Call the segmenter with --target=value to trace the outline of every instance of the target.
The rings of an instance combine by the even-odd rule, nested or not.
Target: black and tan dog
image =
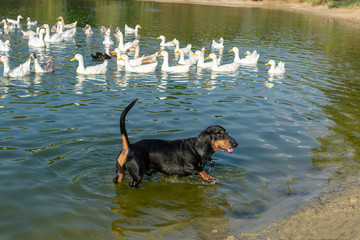
[[[170,175],[184,176],[197,175],[207,182],[212,183],[215,179],[206,173],[203,169],[208,160],[211,162],[211,155],[218,150],[228,153],[232,153],[234,148],[238,145],[236,141],[228,135],[228,133],[223,127],[214,125],[208,127],[196,137],[187,139],[171,140],[143,140],[130,144],[125,126],[125,118],[130,109],[133,107],[137,100],[136,98],[123,111],[120,118],[120,127],[123,144],[123,148],[116,160],[116,176],[113,181],[117,183],[122,181],[126,173],[129,173],[132,179],[129,186],[137,186],[142,179],[144,174],[150,175],[155,172],[161,172]]]

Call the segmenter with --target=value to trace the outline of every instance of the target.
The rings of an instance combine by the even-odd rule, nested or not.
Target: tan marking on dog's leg
[[[196,174],[196,175],[201,178],[205,181],[209,183],[210,183],[215,180],[214,178],[204,171],[202,171]]]
[[[129,147],[127,143],[126,139],[124,135],[122,135],[123,144],[123,148],[122,151],[119,156],[117,160],[120,166],[121,166],[122,168],[125,163],[126,162],[129,151]]]
[[[123,178],[124,180],[125,174],[121,173],[117,173],[117,183],[118,183],[122,182]]]

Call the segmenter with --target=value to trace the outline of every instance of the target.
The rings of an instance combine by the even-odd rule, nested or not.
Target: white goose
[[[210,53],[210,55],[206,58],[204,59],[211,59],[213,60],[211,70],[217,72],[235,72],[237,68],[236,64],[232,63],[230,64],[218,65],[217,62],[217,57],[214,53]]]
[[[11,50],[10,45],[11,45],[9,40],[5,40],[4,43],[1,39],[0,42],[0,51],[2,51],[7,52]]]
[[[239,49],[237,47],[233,47],[229,52],[234,52],[234,63],[238,64],[251,65],[256,65],[258,61],[260,55],[259,54],[249,57],[247,57],[240,59],[239,54]]]
[[[34,62],[34,66],[33,71],[37,73],[50,72],[54,72],[54,63],[52,57],[49,58],[45,63],[39,64],[39,62],[36,53],[32,53],[31,56],[33,58]]]
[[[18,15],[17,18],[17,20],[7,18],[6,21],[7,19],[8,23],[11,23],[15,25],[19,25],[20,23],[20,19],[22,19],[24,18],[20,15]]]
[[[219,42],[216,42],[214,39],[212,42],[212,48],[217,49],[222,49],[224,48],[223,41],[224,43],[224,39],[221,37],[219,40]]]
[[[4,30],[8,30],[16,28],[15,27],[15,25],[11,23],[9,23],[8,25],[7,20],[3,19],[0,23],[3,23],[4,25]]]
[[[153,54],[145,56],[144,54],[141,58],[140,56],[140,47],[138,43],[131,48],[135,48],[134,59],[142,58],[140,59],[142,59],[142,64],[152,63],[156,62],[158,53],[158,51]]]
[[[76,28],[74,28],[64,31],[64,26],[62,21],[58,21],[57,24],[59,29],[58,30],[58,34],[61,34],[64,40],[65,39],[70,39],[74,37],[76,33]]]
[[[44,40],[44,34],[46,33],[45,29],[41,29],[39,32],[39,37],[34,36],[30,36],[28,43],[28,46],[32,47],[41,48],[45,47],[46,46]]]
[[[156,62],[148,64],[143,64],[136,66],[132,66],[129,61],[129,59],[127,55],[123,55],[117,60],[123,60],[125,63],[125,71],[130,72],[142,73],[146,73],[155,72],[156,68],[156,66],[159,64]]]
[[[197,58],[195,53],[194,55],[191,51],[189,54],[189,58],[187,59],[185,59],[185,56],[184,51],[185,50],[181,49],[178,51],[174,53],[180,53],[180,57],[178,63],[178,64],[182,65],[186,65],[190,64],[191,65],[195,65],[197,62]]]
[[[5,77],[22,77],[28,75],[30,75],[30,63],[31,59],[30,58],[24,63],[13,69],[10,69],[9,60],[7,56],[3,56],[0,58],[0,62],[3,62],[4,66],[3,75]]]
[[[162,65],[161,70],[165,72],[181,73],[185,73],[190,71],[190,65],[185,65],[169,66],[168,61],[168,52],[164,51],[162,51],[158,56],[158,57],[163,56],[164,58],[163,64]]]
[[[213,62],[204,62],[204,56],[202,51],[198,50],[192,55],[196,55],[198,57],[197,66],[199,68],[204,68],[211,69]]]
[[[65,24],[64,20],[62,16],[59,16],[57,19],[61,21],[63,24],[64,29],[71,28],[76,28],[77,22],[77,21],[74,22],[69,24]]]
[[[132,41],[134,42],[129,42],[124,44],[123,35],[121,31],[117,31],[115,34],[119,39],[118,49],[120,52],[124,52],[128,49],[132,47],[133,45],[138,44],[139,41],[137,40]]]
[[[124,29],[125,34],[136,34],[138,33],[138,29],[142,29],[142,27],[138,24],[134,27],[136,28],[133,28],[129,27],[126,23]]]
[[[61,42],[65,39],[63,39],[63,35],[58,33],[56,33],[51,36],[50,35],[50,28],[48,24],[45,24],[41,26],[41,28],[45,28],[46,29],[45,38],[44,36],[44,41],[47,42],[56,43]]]
[[[105,34],[104,37],[103,44],[107,46],[113,45],[114,43],[111,39],[111,31],[112,30],[108,29]]]
[[[179,41],[176,39],[174,39],[173,42],[175,44],[175,48],[174,52],[180,51],[180,45]],[[185,53],[190,53],[192,46],[193,45],[189,44],[185,47],[183,48],[181,48],[184,52]]]
[[[24,37],[36,36],[34,37],[38,36],[40,29],[40,27],[37,27],[35,32],[31,30],[25,31],[24,31],[20,29],[20,30],[22,33]]]
[[[115,54],[116,52],[117,58],[117,65],[125,66],[126,64],[124,58],[120,58],[122,57],[121,53],[122,53],[118,48],[114,48],[116,49],[110,53],[113,54]],[[133,59],[128,59],[129,65],[134,66],[132,67],[137,66],[138,66],[142,64],[143,57],[139,58]]]
[[[37,25],[37,21],[31,21],[29,16],[28,18],[27,16],[27,24],[28,26],[32,26]]]
[[[284,74],[285,72],[285,63],[281,61],[280,60],[277,66],[276,65],[276,64],[274,60],[270,60],[269,62],[264,65],[270,65],[270,70],[269,68],[268,73],[273,74]]]
[[[104,63],[93,66],[90,66],[85,68],[84,63],[83,56],[80,54],[76,54],[70,61],[78,60],[79,65],[76,71],[78,74],[89,75],[106,74],[107,70],[107,66],[108,62],[109,61],[105,60]]]
[[[85,24],[87,25],[83,28],[84,33],[87,35],[92,35],[93,33],[91,26],[89,24]]]
[[[156,39],[160,39],[161,40],[160,45],[160,47],[168,47],[175,46],[175,39],[172,41],[166,42],[166,40],[165,36],[161,35]]]

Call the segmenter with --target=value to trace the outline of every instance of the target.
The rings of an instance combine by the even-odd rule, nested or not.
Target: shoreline
[[[247,0],[140,0],[142,1],[146,1],[166,3],[180,3],[191,4],[208,5],[230,7],[257,8],[275,9],[279,9],[289,11],[307,13],[332,19],[340,20],[346,22],[353,24],[360,25],[360,6],[350,7],[334,8],[330,8],[327,6],[313,6],[309,3],[303,3],[298,0],[261,0],[257,1]]]

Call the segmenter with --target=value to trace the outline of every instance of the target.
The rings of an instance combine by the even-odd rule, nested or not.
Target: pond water
[[[3,1],[0,16],[14,18],[19,14],[52,26],[61,14],[67,23],[78,21],[77,33],[74,39],[39,50],[29,48],[19,29],[0,36],[1,40],[10,39],[12,51],[8,52],[12,68],[24,62],[33,51],[41,55],[40,62],[52,55],[56,66],[56,73],[35,74],[22,78],[0,78],[0,232],[3,239],[218,239],[248,231],[255,230],[277,218],[282,217],[331,183],[359,173],[360,134],[358,105],[360,98],[360,31],[358,27],[315,16],[278,10],[231,8],[226,7],[125,1],[29,1]],[[125,73],[123,68],[118,67],[114,58],[110,60],[107,75],[81,76],[76,75],[77,62],[69,61],[77,52],[84,56],[86,65],[94,65],[89,54],[105,50],[99,27],[103,25],[124,28],[125,23],[132,27],[139,23],[142,27],[139,35],[141,54],[149,55],[159,49],[158,35],[179,39],[182,47],[191,42],[194,51],[206,47],[206,56],[211,52],[211,41],[223,37],[225,48],[222,54],[222,63],[232,63],[233,53],[227,52],[236,45],[242,52],[256,50],[261,55],[257,66],[239,66],[235,74],[224,74],[192,68],[188,74],[165,74],[158,68],[154,74]],[[118,125],[121,112],[128,103],[135,98],[139,100],[127,117],[127,128],[131,142],[150,138],[173,139],[194,137],[209,125],[217,124],[225,127],[239,144],[231,156],[220,151],[213,155],[215,167],[206,166],[205,170],[218,179],[215,185],[205,183],[194,176],[179,178],[158,173],[144,179],[137,189],[128,187],[129,177],[121,184],[114,185],[115,160],[122,146]],[[285,61],[286,73],[282,76],[269,76],[266,64],[269,59]],[[95,33],[87,38],[81,28],[90,23]],[[171,66],[175,64],[177,57],[169,48]],[[135,36],[125,36],[125,41],[133,41]],[[22,30],[27,28],[22,19]]]

